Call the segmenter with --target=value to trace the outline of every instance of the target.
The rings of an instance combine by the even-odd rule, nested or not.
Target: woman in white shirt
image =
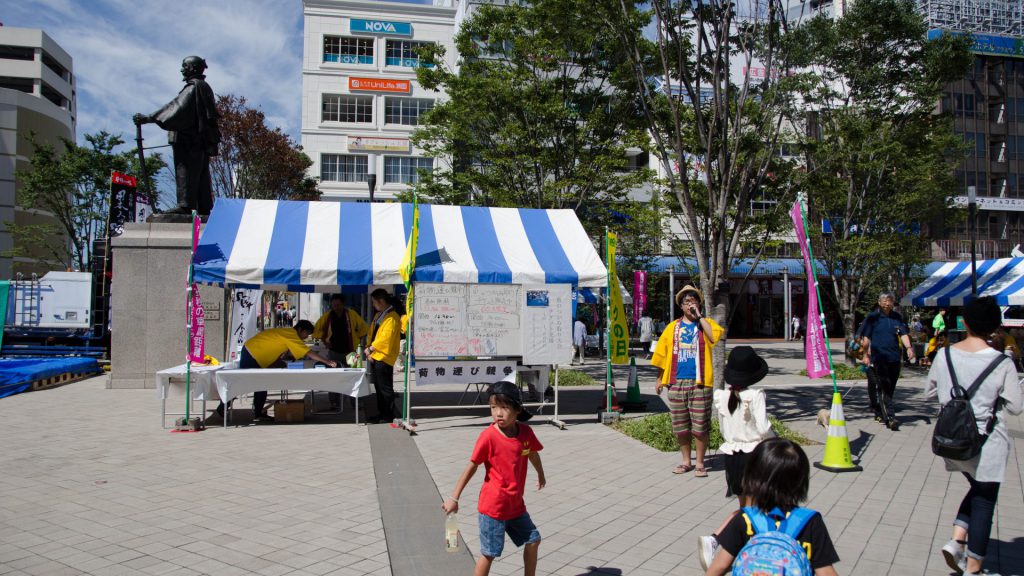
[[[718,416],[720,431],[724,441],[718,449],[724,454],[727,488],[726,497],[737,496],[740,508],[751,504],[742,493],[743,472],[749,455],[761,441],[773,435],[767,413],[764,390],[748,388],[764,378],[768,371],[767,363],[749,346],[737,346],[731,350],[724,372],[724,377],[729,389],[714,391],[713,400],[714,409]],[[724,530],[735,513],[727,518],[715,533],[709,536],[699,536],[699,556],[703,569],[707,570],[718,548],[717,534]]]
[[[954,522],[953,537],[941,550],[949,567],[958,573],[980,573],[987,549],[999,488],[1004,479],[1010,444],[1004,413],[1020,414],[1022,410],[1022,393],[1012,361],[1003,361],[986,378],[971,397],[970,401],[979,432],[985,434],[990,416],[995,416],[995,425],[984,444],[979,455],[967,461],[945,459],[946,470],[962,472],[971,485],[961,504]],[[926,396],[937,395],[940,405],[945,405],[951,398],[953,384],[950,375],[950,363],[955,369],[958,384],[966,390],[992,361],[1002,354],[988,345],[985,340],[1001,325],[1001,312],[995,300],[989,296],[971,301],[965,308],[963,317],[968,337],[936,355],[925,388]]]

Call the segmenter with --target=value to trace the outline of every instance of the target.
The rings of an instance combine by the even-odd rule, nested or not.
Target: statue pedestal
[[[122,235],[112,240],[113,272],[111,290],[111,376],[107,383],[109,388],[155,388],[155,372],[184,363],[187,349],[186,306],[186,288],[191,245],[192,226],[190,220],[185,223],[142,223],[126,224]],[[225,290],[219,287],[200,286],[200,294],[206,314],[206,353],[220,360],[224,360],[225,334]]]

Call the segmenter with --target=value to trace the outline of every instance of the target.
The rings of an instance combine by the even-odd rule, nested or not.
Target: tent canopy
[[[412,224],[412,204],[391,203],[356,203],[218,199],[203,231],[194,260],[194,279],[199,283],[280,290],[332,292],[341,286],[393,285],[402,283],[398,270],[404,256]],[[573,210],[551,210],[421,205],[419,235],[414,280],[420,282],[515,284],[569,283],[584,287],[605,287],[607,271]]]
[[[903,306],[926,306],[937,307],[960,306],[971,300],[971,262],[946,262],[900,301]],[[978,296],[994,296],[1000,306],[1024,305],[1024,258],[1003,258],[976,261]]]

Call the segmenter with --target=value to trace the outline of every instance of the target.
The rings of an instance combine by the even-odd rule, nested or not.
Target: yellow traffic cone
[[[834,392],[824,454],[822,462],[814,462],[815,467],[832,472],[841,472],[862,471],[862,467],[853,463],[851,455],[849,440],[847,435],[844,415],[842,405],[842,395],[838,392]]]

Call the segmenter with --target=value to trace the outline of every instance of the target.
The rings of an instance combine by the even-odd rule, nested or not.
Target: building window
[[[329,36],[324,36],[323,62],[357,64],[373,64],[374,48],[374,38],[364,38]]]
[[[954,99],[955,113],[957,116],[974,117],[976,108],[975,103],[975,94],[958,94],[960,93],[954,95]]]
[[[434,100],[430,99],[402,98],[396,97],[385,97],[385,124],[396,124],[413,126],[419,124],[420,115],[432,109],[434,105]]]
[[[322,122],[369,123],[373,123],[373,96],[340,95],[324,94],[322,98]]]
[[[0,88],[3,88],[15,90],[27,93],[33,93],[34,87],[34,79],[28,78],[4,77],[0,75]]]
[[[402,40],[394,40],[388,39],[386,42],[386,59],[385,64],[388,66],[396,66],[413,67],[426,66],[433,67],[429,64],[422,63],[418,51],[420,48],[433,45],[433,43]]]
[[[394,183],[407,184],[417,183],[419,180],[419,170],[421,169],[429,171],[433,169],[433,158],[399,157],[386,156],[384,160],[384,184]]]
[[[368,173],[368,157],[364,155],[359,156],[353,155],[323,154],[321,158],[321,180],[327,182],[366,182]]]
[[[0,45],[0,59],[30,61],[34,60],[35,49],[31,47],[4,45]]]
[[[963,135],[968,148],[967,155],[982,159],[986,157],[986,147],[984,134],[969,132],[964,132]]]

